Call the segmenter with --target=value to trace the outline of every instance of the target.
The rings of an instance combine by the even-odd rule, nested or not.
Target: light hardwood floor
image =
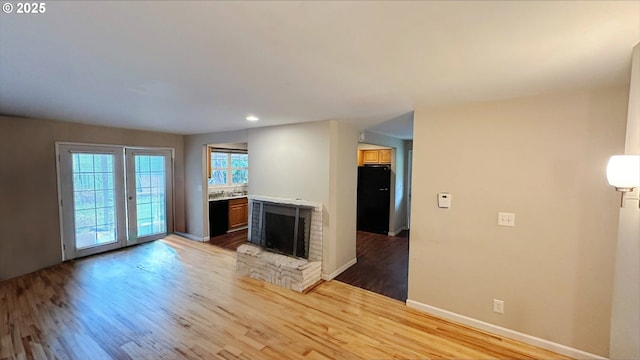
[[[235,254],[231,251],[169,235],[165,240],[70,262],[0,283],[0,358],[121,359],[430,359],[446,358],[467,359],[503,358],[507,359],[564,358],[553,353],[432,317],[409,308],[400,302],[335,281],[323,283],[308,294],[302,294],[235,275]]]

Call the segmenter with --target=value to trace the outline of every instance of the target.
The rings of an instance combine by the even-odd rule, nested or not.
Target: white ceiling
[[[640,1],[495,1],[325,2],[103,1],[47,1],[45,14],[0,14],[0,113],[180,133],[200,133],[285,123],[344,118],[366,128],[410,112],[417,103],[431,105],[497,99],[589,86],[628,83],[631,48],[640,41]],[[251,113],[262,118],[258,123],[248,123],[244,118]]]

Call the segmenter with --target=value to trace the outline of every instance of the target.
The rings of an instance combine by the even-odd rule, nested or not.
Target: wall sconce
[[[621,207],[624,207],[625,193],[632,191],[640,185],[640,155],[615,155],[610,158],[607,167],[607,177],[608,183],[621,193]],[[630,199],[639,200],[639,209],[640,207],[640,198],[628,198]]]

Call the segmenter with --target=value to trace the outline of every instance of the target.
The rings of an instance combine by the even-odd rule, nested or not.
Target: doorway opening
[[[205,209],[205,217],[208,221],[209,238],[208,243],[216,246],[235,251],[239,245],[247,242],[248,236],[247,230],[248,224],[248,198],[249,164],[248,143],[221,143],[206,145],[205,154],[205,174],[207,174],[207,187],[203,194],[208,205]]]
[[[356,239],[356,250],[357,262],[334,279],[402,301],[406,301],[408,290],[408,275],[410,211],[410,194],[413,138],[413,112],[409,112],[367,130],[360,134],[360,142],[358,146],[357,232]]]
[[[406,151],[402,140],[398,140],[395,147],[373,144],[358,144],[357,205],[357,226],[356,249],[357,263],[338,276],[337,280],[402,301],[407,299],[408,256],[409,235],[405,212],[406,205],[404,180]]]

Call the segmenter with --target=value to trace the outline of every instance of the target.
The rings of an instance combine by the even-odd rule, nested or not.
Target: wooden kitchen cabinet
[[[379,162],[379,151],[377,150],[364,150],[363,153],[363,163],[366,164],[378,164]]]
[[[381,165],[382,164],[390,164],[391,162],[391,149],[382,149],[384,150],[379,150],[379,155]]]
[[[232,229],[243,227],[248,225],[248,203],[247,198],[240,198],[238,199],[233,199],[229,200],[228,215],[229,219],[228,220],[229,230],[234,230]]]
[[[390,149],[382,149],[380,150],[362,150],[362,164],[391,164],[392,153]]]

